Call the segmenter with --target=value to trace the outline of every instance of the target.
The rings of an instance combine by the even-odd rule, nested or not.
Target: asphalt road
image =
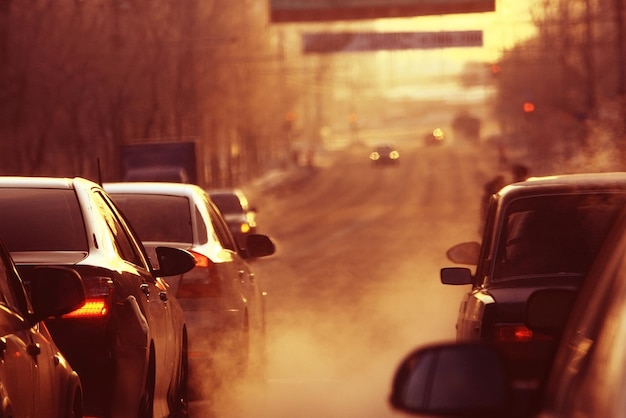
[[[482,185],[495,174],[496,167],[493,155],[471,147],[454,144],[440,147],[401,146],[401,159],[398,167],[373,167],[368,160],[369,149],[361,148],[339,151],[321,167],[297,170],[280,183],[247,191],[258,210],[259,231],[273,237],[278,249],[275,255],[254,262],[255,271],[267,294],[267,378],[263,383],[225,382],[221,387],[205,388],[207,400],[194,402],[191,408],[191,417],[276,418],[298,417],[379,418],[402,416],[388,408],[387,400],[392,374],[402,358],[417,346],[452,339],[460,298],[466,287],[443,286],[439,280],[439,268],[451,264],[444,255],[448,247],[459,242],[478,239],[478,221]]]

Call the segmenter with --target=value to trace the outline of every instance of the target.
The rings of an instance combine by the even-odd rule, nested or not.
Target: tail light
[[[83,277],[83,283],[85,290],[86,300],[85,304],[76,310],[64,315],[63,318],[81,318],[94,319],[106,317],[110,312],[113,301],[114,291],[113,281],[107,277]]]
[[[246,234],[244,233],[248,233],[250,230],[250,225],[247,223],[242,223],[240,226],[240,232]]]
[[[176,295],[179,298],[197,298],[216,297],[221,294],[221,288],[218,268],[214,262],[204,255],[191,251],[189,252],[195,257],[196,267],[182,276]]]
[[[508,324],[506,325],[496,326],[495,331],[495,337],[496,341],[501,342],[518,342],[529,341],[533,340],[534,336],[533,331],[528,328],[522,324]]]

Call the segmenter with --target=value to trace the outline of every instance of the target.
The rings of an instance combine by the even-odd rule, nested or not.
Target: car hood
[[[11,252],[11,255],[15,263],[18,265],[28,264],[33,265],[73,265],[78,264],[89,256],[87,252],[75,251],[39,251],[35,252]]]

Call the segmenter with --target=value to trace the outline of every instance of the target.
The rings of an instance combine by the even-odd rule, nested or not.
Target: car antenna
[[[101,187],[103,186],[101,168],[100,159],[101,158],[97,157],[97,165],[98,179],[98,183]]]

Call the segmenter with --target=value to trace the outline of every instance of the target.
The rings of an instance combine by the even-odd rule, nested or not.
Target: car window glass
[[[601,374],[609,374],[611,369],[623,371],[623,362],[620,366],[608,365],[611,354],[611,347],[618,343],[611,338],[624,334],[620,330],[626,326],[626,313],[623,309],[626,305],[626,282],[622,280],[626,267],[626,236],[614,236],[617,242],[613,240],[606,242],[614,255],[607,259],[601,259],[595,266],[596,270],[591,272],[589,278],[579,293],[584,299],[584,303],[578,303],[571,315],[569,324],[564,333],[560,351],[555,360],[550,384],[546,393],[546,403],[549,408],[565,409],[569,407],[581,408],[580,404],[577,400],[584,400],[588,405],[592,405],[594,394],[602,393],[603,398],[607,394],[608,387],[604,386],[601,393],[594,389],[588,398],[582,390],[575,391],[581,382],[591,383],[587,376],[591,357],[596,356],[596,367],[609,366]],[[596,342],[601,335],[605,335],[604,352],[596,352]],[[614,346],[621,351],[626,351],[622,344]],[[595,272],[602,270],[601,276]],[[607,343],[607,336],[611,343]],[[618,383],[616,387],[623,387]]]
[[[88,246],[83,219],[76,195],[73,190],[44,189],[4,189],[0,195],[0,234],[10,252],[31,251],[87,251]]]
[[[188,198],[181,196],[142,194],[116,193],[111,195],[112,199],[132,224],[139,237],[142,241],[165,242],[193,243],[193,229],[189,202]]]
[[[107,226],[113,237],[115,245],[120,256],[125,260],[135,265],[145,267],[145,265],[139,251],[135,246],[134,242],[127,232],[124,226],[116,216],[111,208],[101,193],[94,193],[94,201],[98,210],[105,221]]]
[[[237,251],[237,247],[228,227],[223,218],[216,209],[210,202],[207,197],[206,203],[210,216],[212,225],[217,237],[223,248],[234,251]]]
[[[3,259],[0,263],[0,303],[12,307],[16,305],[15,301],[12,297],[12,290],[10,286],[12,279],[13,274],[8,270],[9,266]]]
[[[208,241],[208,234],[207,227],[201,212],[198,207],[194,204],[194,214],[195,214],[197,238],[199,244],[206,244]]]
[[[495,267],[494,280],[515,277],[570,273],[579,275],[586,273],[625,198],[622,194],[577,194],[548,196],[519,199],[510,203],[506,211]]]

